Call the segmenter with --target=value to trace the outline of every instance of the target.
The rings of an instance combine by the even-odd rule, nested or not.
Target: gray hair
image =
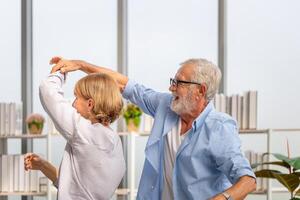
[[[213,99],[219,88],[220,81],[222,77],[221,71],[220,70],[216,65],[209,61],[205,59],[189,59],[180,64],[182,66],[187,64],[191,64],[195,66],[193,70],[194,70],[194,74],[192,75],[191,80],[198,83],[205,84],[207,87],[206,99],[209,101]]]

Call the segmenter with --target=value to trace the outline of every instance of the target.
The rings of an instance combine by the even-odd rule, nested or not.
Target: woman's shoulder
[[[102,124],[98,123],[93,124],[88,120],[85,119],[81,117],[76,124],[76,132],[74,135],[73,144],[79,144],[92,145],[100,148],[101,149],[109,150],[113,150],[115,145],[119,142],[120,138],[117,133],[117,132],[112,129],[109,127],[103,126]]]

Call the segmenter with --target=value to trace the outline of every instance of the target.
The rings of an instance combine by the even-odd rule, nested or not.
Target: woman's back
[[[77,121],[74,136],[73,138],[66,146],[60,169],[60,173],[58,181],[58,199],[92,199],[97,200],[104,199],[108,199],[114,194],[114,188],[117,188],[125,172],[125,163],[123,155],[122,143],[118,135],[108,127],[105,127],[99,123],[95,124],[92,124],[87,120],[77,115],[75,120]]]

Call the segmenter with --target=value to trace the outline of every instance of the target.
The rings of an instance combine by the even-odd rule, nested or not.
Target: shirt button
[[[154,190],[154,186],[152,184],[151,189]]]

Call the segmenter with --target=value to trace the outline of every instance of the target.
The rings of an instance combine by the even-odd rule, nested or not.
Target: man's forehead
[[[186,64],[182,66],[178,69],[178,70],[175,76],[175,77],[186,78],[190,78],[192,75],[194,71],[194,66],[190,64]]]

